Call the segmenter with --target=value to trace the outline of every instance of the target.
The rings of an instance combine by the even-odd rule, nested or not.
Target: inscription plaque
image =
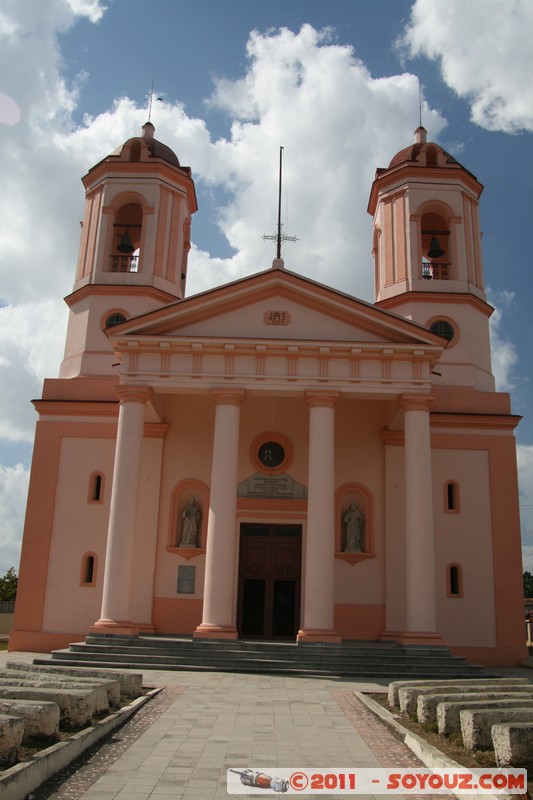
[[[256,473],[247,479],[239,484],[237,493],[239,497],[281,499],[307,499],[307,491],[306,487],[296,481],[287,474],[275,475],[269,475],[261,473]]]
[[[196,566],[181,565],[178,566],[177,587],[177,593],[194,594],[195,588],[195,578]]]

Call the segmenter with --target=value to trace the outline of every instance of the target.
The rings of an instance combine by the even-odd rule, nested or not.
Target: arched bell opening
[[[433,212],[427,212],[422,215],[421,224],[422,277],[427,280],[449,280],[452,276],[450,225],[447,219],[439,213]]]
[[[124,204],[117,209],[113,226],[113,251],[110,258],[110,272],[139,272],[140,247],[142,231],[143,214],[142,207],[137,203],[130,202]]]

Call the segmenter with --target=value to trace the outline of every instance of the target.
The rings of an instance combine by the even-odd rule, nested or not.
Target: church
[[[193,296],[185,295],[192,220],[197,204],[193,176],[170,148],[156,139],[151,122],[83,176],[86,201],[74,287],[66,299],[70,314],[59,378],[45,380],[41,398],[34,401],[37,421],[11,650],[47,651],[81,640],[90,632],[117,635],[174,635],[213,639],[282,639],[295,642],[394,641],[404,645],[440,645],[481,664],[515,665],[525,657],[520,530],[514,430],[520,419],[511,413],[509,394],[496,391],[491,366],[488,305],[484,287],[478,204],[483,187],[477,178],[417,127],[412,143],[376,172],[367,209],[373,219],[374,304],[368,303],[290,271],[279,257],[265,270]]]

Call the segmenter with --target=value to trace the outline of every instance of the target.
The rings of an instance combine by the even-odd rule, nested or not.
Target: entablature
[[[113,342],[115,351],[121,360],[120,375],[127,382],[143,382],[155,387],[175,387],[220,385],[220,381],[234,381],[245,387],[251,388],[262,383],[272,387],[294,389],[296,384],[303,388],[327,385],[340,389],[394,393],[430,388],[432,371],[443,349],[436,345],[379,342],[331,342],[303,340],[267,340],[184,337],[117,337]]]

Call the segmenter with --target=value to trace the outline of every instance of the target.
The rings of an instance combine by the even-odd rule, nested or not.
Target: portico
[[[110,337],[121,366],[120,408],[101,616],[94,626],[95,631],[136,632],[144,627],[132,618],[128,607],[134,563],[136,505],[145,409],[151,419],[164,407],[166,412],[184,396],[194,406],[196,397],[209,407],[212,424],[208,492],[201,509],[206,529],[205,540],[189,550],[172,547],[176,569],[187,559],[204,585],[194,587],[202,594],[202,616],[192,633],[199,638],[237,638],[240,520],[276,519],[290,525],[298,514],[304,530],[301,549],[298,641],[340,642],[344,632],[336,629],[336,572],[374,558],[370,543],[384,534],[375,527],[368,508],[362,508],[366,521],[365,541],[358,552],[347,552],[342,517],[352,497],[360,502],[364,496],[346,481],[347,491],[339,497],[336,474],[345,470],[349,448],[336,446],[340,436],[336,419],[339,403],[345,416],[361,402],[380,408],[381,425],[368,445],[382,461],[384,445],[379,430],[404,414],[406,471],[415,487],[431,486],[429,426],[429,372],[442,347],[438,338],[404,322],[395,327],[379,313],[279,268],[242,281],[239,288],[248,308],[261,298],[256,316],[259,333],[268,308],[279,307],[285,316],[309,315],[309,331],[316,329],[316,319],[331,313],[332,301],[343,304],[345,333],[348,325],[367,341],[355,349],[347,341],[276,338],[241,341],[233,337],[191,336],[189,314],[196,320],[204,314],[198,301],[191,301],[195,308],[189,312],[188,302],[137,322],[116,326]],[[418,501],[406,503],[406,550],[414,555],[406,559],[406,582],[415,581],[420,593],[421,574],[434,560],[427,539],[433,525],[431,502],[427,499],[421,509]],[[293,408],[301,429],[297,432],[285,423],[265,434],[261,423],[248,433],[257,403],[279,409],[279,420],[283,420],[283,397]],[[417,640],[436,636],[435,617],[420,621],[408,598],[404,634]],[[377,488],[364,482],[365,462],[358,460],[359,485],[373,498]],[[296,296],[313,296],[313,312],[297,307]],[[181,597],[176,604],[175,632],[181,632],[177,607],[191,601]],[[218,330],[221,303],[210,323]],[[278,448],[275,453],[256,455],[262,447]],[[126,506],[130,513],[117,516],[113,509]],[[213,299],[207,296],[202,303],[210,309]],[[232,312],[229,307],[222,311],[228,322]],[[191,486],[199,477],[191,472]],[[428,597],[434,588],[428,579]]]

